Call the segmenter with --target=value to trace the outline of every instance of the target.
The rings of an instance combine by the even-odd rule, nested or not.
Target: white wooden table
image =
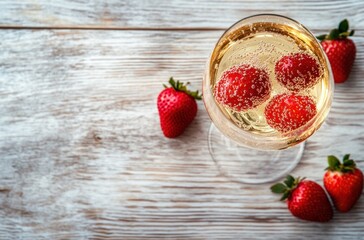
[[[333,106],[326,123],[307,143],[303,159],[292,174],[307,177],[320,183],[328,154],[342,155],[350,152],[364,170],[364,1],[331,1],[303,0],[289,1],[166,1],[2,0],[0,6],[0,239],[291,239],[364,239],[364,196],[350,214],[335,213],[334,219],[326,224],[306,222],[292,217],[284,205],[269,189],[270,184],[246,185],[231,182],[219,173],[208,152],[207,137],[210,120],[201,101],[197,118],[182,136],[176,139],[166,139],[161,134],[155,98],[170,76],[183,81],[190,81],[193,88],[200,89],[206,60],[215,43],[224,30],[240,18],[259,13],[274,13],[288,16],[301,22],[316,34],[321,34],[336,26],[339,21],[347,17],[356,32],[357,58],[348,82],[336,86]]]

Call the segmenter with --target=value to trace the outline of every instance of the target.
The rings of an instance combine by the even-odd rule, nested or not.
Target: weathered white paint
[[[294,18],[311,29],[330,29],[343,19],[348,18],[356,29],[364,29],[364,2],[360,0],[334,0],[328,1],[306,0],[268,0],[258,1],[254,0],[236,1],[224,1],[214,0],[190,1],[171,0],[167,1],[159,0],[145,0],[131,1],[123,0],[119,1],[115,0],[100,1],[94,0],[10,0],[1,0],[0,5],[1,12],[0,19],[0,26],[35,27],[49,27],[114,28],[200,28],[225,29],[241,18],[256,14],[267,13],[279,14]]]
[[[201,101],[197,118],[182,136],[176,139],[166,139],[161,134],[156,106],[156,98],[164,82],[171,76],[192,83],[192,88],[200,88],[205,61],[222,31],[185,31],[162,30],[158,31],[46,30],[3,30],[0,35],[0,239],[141,239],[147,237],[157,239],[346,239],[361,239],[364,235],[364,197],[350,214],[336,214],[332,222],[325,224],[305,222],[292,217],[276,195],[270,193],[268,184],[254,186],[238,184],[230,181],[220,174],[209,155],[207,147],[207,134],[210,122]],[[344,84],[336,86],[333,107],[326,124],[308,141],[303,159],[292,174],[316,180],[320,183],[326,163],[326,155],[351,153],[364,170],[364,80],[364,34],[359,30],[354,40],[358,49],[357,57],[350,80]],[[286,3],[291,14],[298,18],[314,19],[325,9],[338,9],[333,2],[310,4],[296,1],[291,4]],[[197,1],[195,12],[202,13],[198,21],[175,15],[174,20],[190,27],[225,26],[237,15],[229,16],[219,25],[216,19],[208,19]],[[74,3],[75,8],[70,7],[71,2],[60,2],[41,5],[43,13],[67,9],[85,8],[81,1]],[[20,16],[20,4],[8,4],[2,17],[14,15],[20,25],[30,25],[26,15]],[[156,24],[152,12],[145,24],[179,27],[162,18]],[[238,3],[211,3],[211,8],[233,8]],[[348,9],[358,8],[361,3],[347,2]],[[172,7],[156,4],[154,12],[162,8],[172,11]],[[249,2],[250,10],[266,4]],[[75,10],[67,10],[73,13],[71,24],[77,24]],[[24,9],[42,1],[29,1],[29,5],[21,5]],[[320,34],[321,21],[313,25]],[[255,12],[247,10],[240,10],[244,16]],[[352,18],[358,20],[364,16],[354,14]],[[81,12],[78,16],[83,23],[85,15]],[[143,16],[138,22],[144,22],[148,16]],[[329,20],[323,20],[322,24],[325,28]],[[339,8],[348,16],[350,11]],[[341,8],[345,1],[338,1]],[[147,7],[153,3],[144,2]],[[358,26],[362,21],[354,21]],[[121,25],[115,20],[114,25]]]

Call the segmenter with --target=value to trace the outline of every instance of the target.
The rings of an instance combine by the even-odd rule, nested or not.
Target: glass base
[[[221,174],[228,178],[232,181],[241,183],[256,184],[272,182],[284,177],[292,171],[298,164],[303,154],[304,147],[304,143],[302,143],[290,148],[282,150],[268,150],[266,151],[253,149],[239,145],[226,137],[212,124],[211,124],[208,137],[209,151]]]

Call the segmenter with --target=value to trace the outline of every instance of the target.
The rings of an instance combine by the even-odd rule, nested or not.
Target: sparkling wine
[[[284,56],[296,53],[304,53],[313,57],[317,62],[320,67],[320,76],[317,82],[314,86],[294,92],[298,94],[311,97],[315,101],[316,107],[318,112],[322,112],[322,108],[327,108],[327,100],[329,92],[329,73],[326,60],[318,43],[307,35],[307,33],[289,25],[267,22],[259,22],[237,28],[222,37],[211,55],[210,66],[210,86],[212,93],[216,84],[220,79],[224,72],[234,66],[242,64],[248,64],[263,69],[268,73],[271,84],[271,93],[269,98],[257,107],[243,111],[236,111],[218,103],[217,104],[227,119],[228,119],[241,129],[258,135],[267,136],[279,139],[283,137],[281,132],[276,130],[267,124],[266,118],[264,112],[267,104],[275,95],[285,93],[292,93],[287,88],[277,81],[275,70],[276,63]],[[312,134],[321,124],[326,116],[324,113],[321,120],[314,121],[315,127],[296,138],[292,138],[287,142],[287,146],[292,145],[304,140]]]

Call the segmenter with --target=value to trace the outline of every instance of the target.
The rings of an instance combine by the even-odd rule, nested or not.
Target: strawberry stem
[[[336,157],[332,155],[331,155],[327,157],[328,163],[329,166],[324,170],[329,170],[335,172],[335,171],[344,173],[347,172],[351,172],[355,170],[356,166],[355,161],[354,162],[351,158],[350,160],[350,154],[346,154],[343,158],[343,163],[341,163],[339,159]]]
[[[187,85],[191,84],[188,81],[185,85],[184,83],[177,80],[176,82],[173,78],[172,76],[169,80],[169,84],[177,91],[181,91],[186,93],[191,96],[195,99],[197,100],[201,100],[202,98],[202,94],[199,94],[199,91],[191,91],[187,89]],[[166,88],[168,88],[168,86],[164,84],[162,85]]]
[[[325,40],[345,39],[349,36],[353,36],[355,31],[353,30],[349,31],[349,23],[347,19],[344,19],[339,23],[338,28],[332,29],[329,34],[325,34],[317,36],[316,38],[322,41]]]

